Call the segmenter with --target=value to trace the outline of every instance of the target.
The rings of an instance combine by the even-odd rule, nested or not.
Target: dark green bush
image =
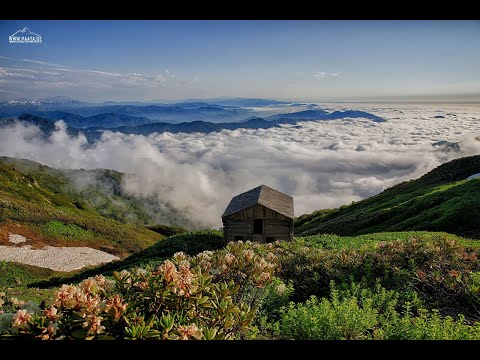
[[[472,278],[474,271],[480,271],[479,250],[467,248],[451,240],[440,238],[427,241],[413,238],[405,241],[380,242],[374,246],[365,246],[358,249],[322,249],[306,247],[299,243],[285,243],[278,246],[276,253],[279,258],[281,270],[278,276],[285,281],[292,280],[295,291],[291,299],[297,302],[306,301],[312,294],[320,298],[328,295],[330,280],[340,283],[354,281],[358,282],[362,281],[366,287],[373,287],[379,278],[382,285],[388,289],[401,291],[403,297],[415,291],[428,306],[450,314],[464,313],[468,317],[477,317],[480,304],[480,293],[473,290],[477,288]]]
[[[167,237],[171,237],[170,236],[182,234],[188,232],[186,229],[179,227],[167,225],[159,224],[160,225],[147,226],[148,229],[158,233]]]

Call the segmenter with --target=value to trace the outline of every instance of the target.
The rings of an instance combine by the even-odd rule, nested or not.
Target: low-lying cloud
[[[480,135],[480,121],[477,117],[478,108],[450,108],[443,111],[433,107],[375,108],[374,113],[387,119],[386,123],[376,123],[366,119],[351,119],[302,123],[298,126],[254,130],[244,129],[206,134],[177,134],[165,133],[146,136],[106,132],[98,143],[90,146],[83,136],[71,137],[67,134],[63,122],[57,122],[57,131],[46,141],[41,139],[37,127],[20,125],[0,130],[0,155],[29,159],[58,168],[108,168],[127,173],[122,187],[127,193],[140,197],[155,196],[181,210],[202,226],[221,227],[221,216],[230,199],[240,193],[263,183],[294,196],[296,215],[323,208],[335,207],[373,195],[399,182],[421,176],[438,165],[457,157],[480,154],[480,142],[474,138]],[[431,146],[436,141],[459,142],[459,151],[448,151],[440,146]],[[434,119],[435,115],[448,113],[444,119]],[[363,109],[372,111],[372,107]]]

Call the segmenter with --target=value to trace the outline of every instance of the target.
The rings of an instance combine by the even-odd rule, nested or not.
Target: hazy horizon
[[[279,98],[265,97],[261,98],[241,97],[229,97],[189,98],[168,99],[138,100],[121,99],[115,100],[88,101],[80,98],[72,98],[68,96],[58,95],[12,98],[0,100],[5,102],[26,100],[33,101],[38,101],[43,99],[64,97],[79,101],[88,104],[121,103],[156,104],[172,104],[184,102],[209,102],[213,104],[215,100],[244,99],[254,99],[279,101],[288,103],[301,102],[299,103],[334,104],[416,104],[476,104],[480,103],[480,94],[471,94],[470,96],[460,97],[452,96],[450,97],[446,96],[442,97],[438,96],[420,96],[402,97],[382,98],[382,97],[366,99],[348,99],[340,100],[309,99]]]

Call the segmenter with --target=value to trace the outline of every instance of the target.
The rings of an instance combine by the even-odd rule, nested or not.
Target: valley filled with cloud
[[[126,192],[139,197],[156,197],[180,210],[204,227],[221,227],[221,214],[232,197],[263,183],[295,197],[295,216],[319,209],[336,207],[374,195],[397,183],[419,177],[435,167],[454,158],[480,153],[480,106],[472,104],[430,105],[406,104],[319,104],[326,111],[353,109],[367,111],[383,118],[385,123],[362,118],[307,122],[266,129],[249,129],[225,130],[205,134],[193,133],[156,133],[146,136],[124,134],[106,131],[99,142],[90,145],[83,136],[73,137],[67,134],[65,124],[57,122],[57,130],[46,140],[34,125],[18,124],[0,130],[0,155],[29,159],[56,168],[83,169],[106,168],[128,173],[122,186]]]

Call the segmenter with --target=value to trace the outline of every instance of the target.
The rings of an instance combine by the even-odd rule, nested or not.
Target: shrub
[[[373,308],[371,299],[364,299],[362,306],[359,306],[357,297],[340,298],[338,290],[333,289],[329,299],[325,298],[318,300],[316,296],[311,296],[309,300],[304,304],[296,304],[291,302],[289,306],[281,309],[280,312],[281,317],[280,324],[280,337],[288,339],[311,340],[315,339],[328,340],[347,340],[366,339],[370,337],[374,327],[377,322],[377,311]]]
[[[408,307],[400,316],[398,313],[393,313],[390,318],[383,321],[381,327],[377,332],[378,339],[401,340],[478,340],[480,337],[480,324],[470,325],[466,324],[463,315],[460,315],[457,320],[449,316],[442,317],[436,309],[429,311],[425,309],[420,309],[418,316],[413,316]]]
[[[412,310],[413,306],[409,301],[401,303],[399,292],[388,290],[379,285],[372,289],[363,288],[358,284],[343,285],[343,290],[331,283],[329,298],[319,299],[313,295],[305,303],[296,304],[292,302],[280,310],[280,320],[275,324],[270,324],[269,329],[273,329],[275,337],[286,339],[315,339],[319,340],[334,339],[421,340],[431,339],[440,340],[479,339],[480,335],[480,324],[470,325],[466,323],[464,318],[461,314],[456,320],[451,316],[442,317],[437,310],[430,310],[420,307],[415,311]],[[399,306],[405,310],[397,311]]]
[[[183,228],[174,226],[168,225],[159,224],[159,225],[148,226],[147,229],[151,230],[167,237],[169,237],[175,235],[183,234],[189,232]]]
[[[380,242],[374,246],[369,245],[358,249],[321,249],[304,246],[300,243],[278,243],[274,252],[278,256],[280,269],[278,276],[285,281],[292,280],[295,291],[291,299],[295,301],[304,301],[312,295],[319,297],[328,296],[330,280],[334,280],[338,283],[354,281],[359,282],[363,280],[365,287],[373,287],[379,278],[384,287],[395,290],[402,290],[400,297],[405,300],[413,292],[417,292],[421,299],[432,308],[437,308],[452,315],[462,312],[467,316],[478,316],[477,308],[480,304],[480,292],[473,290],[478,288],[478,282],[474,281],[475,272],[480,270],[479,250],[467,248],[458,244],[454,241],[440,237],[428,241],[424,241],[414,238],[403,241]]]
[[[275,260],[274,255],[259,246],[249,243],[232,243],[223,250],[215,252],[207,251],[192,257],[180,252],[160,265],[114,273],[114,280],[109,280],[101,275],[86,279],[78,285],[64,285],[57,291],[54,301],[49,307],[42,309],[38,306],[25,309],[20,303],[10,309],[17,311],[3,314],[1,318],[3,337],[11,336],[50,339],[221,339],[244,338],[255,314],[258,300],[256,290],[264,289],[272,280],[275,266],[271,261]]]
[[[86,230],[74,224],[66,224],[60,221],[51,221],[43,226],[43,232],[47,235],[53,237],[67,239],[90,239],[94,237],[94,232],[90,230]]]
[[[267,316],[268,320],[277,319],[279,314],[279,310],[283,307],[288,305],[290,301],[291,296],[294,291],[293,286],[291,281],[287,283],[284,282],[280,279],[275,277],[271,283],[266,286],[265,291],[260,301],[260,314]]]
[[[277,268],[277,257],[272,253],[273,246],[269,244],[265,245],[249,241],[243,242],[229,242],[224,249],[215,252],[207,251],[199,254],[192,259],[192,263],[212,275],[214,281],[231,281],[240,286],[240,291],[235,297],[236,301],[248,304],[253,307],[258,305],[262,297],[265,290],[265,285],[272,281],[275,272]]]

